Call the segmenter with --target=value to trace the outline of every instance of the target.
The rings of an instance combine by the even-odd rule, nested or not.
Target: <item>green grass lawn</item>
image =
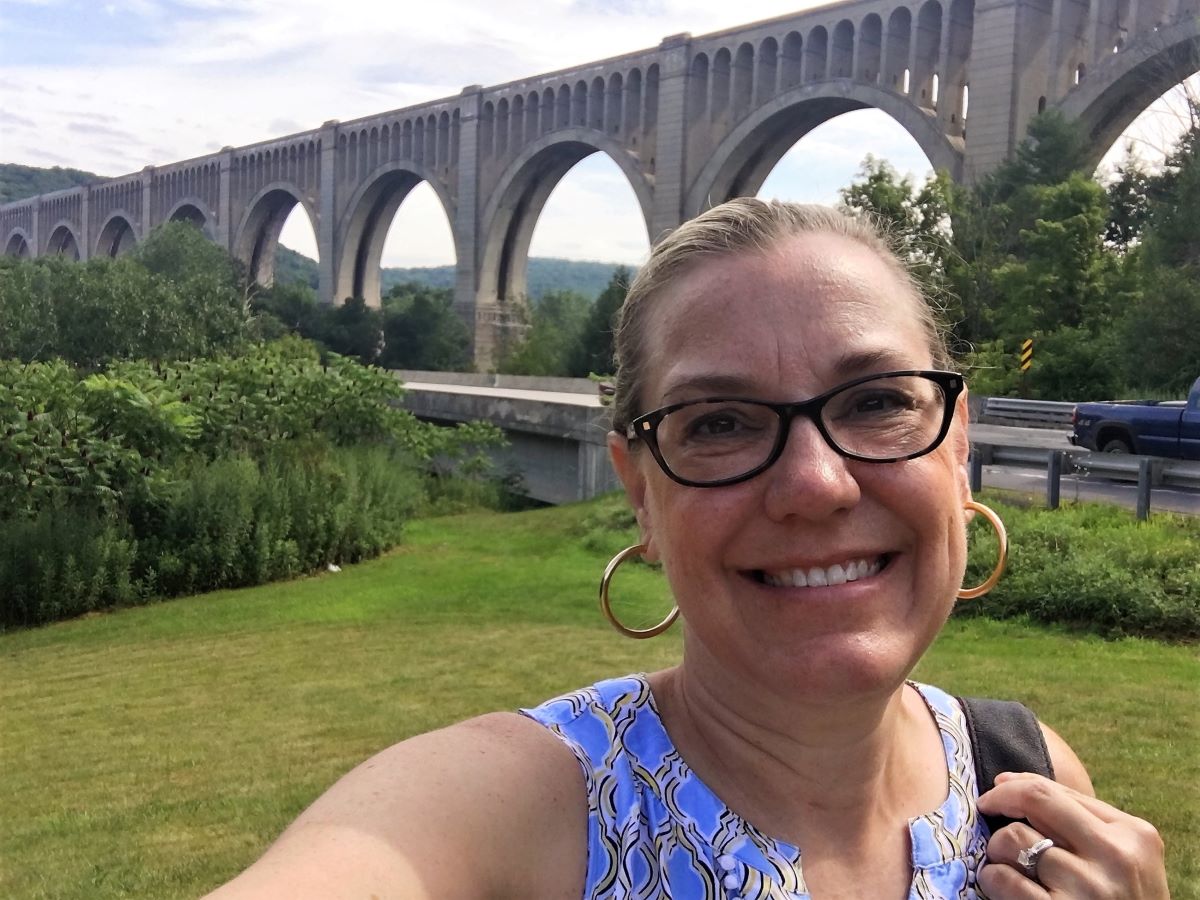
[[[172,601],[0,637],[0,898],[196,897],[248,865],[297,813],[342,773],[378,749],[415,733],[484,711],[527,705],[602,677],[669,665],[680,652],[677,632],[646,642],[626,641],[608,629],[595,607],[600,568],[622,539],[593,529],[596,505],[511,514],[476,514],[412,523],[405,546],[379,560],[301,581]],[[1023,699],[1064,735],[1090,767],[1099,795],[1156,823],[1166,838],[1175,900],[1200,900],[1200,665],[1196,648],[1135,640],[1106,641],[1038,627],[984,620],[954,620],[922,665],[917,676],[955,692]],[[646,621],[667,607],[662,580],[647,567],[627,566],[618,577],[613,593],[642,605]]]

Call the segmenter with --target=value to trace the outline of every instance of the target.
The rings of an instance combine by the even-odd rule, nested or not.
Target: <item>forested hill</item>
[[[535,257],[529,260],[527,276],[530,297],[535,301],[551,291],[573,291],[591,300],[598,296],[608,283],[619,264]],[[384,292],[397,283],[414,282],[436,288],[453,288],[455,277],[454,266],[415,268],[383,268],[382,283]],[[306,283],[315,288],[317,284],[317,266],[315,261],[303,255],[281,246],[277,252],[275,274],[276,282],[298,281]]]
[[[60,190],[103,180],[104,176],[75,169],[57,167],[43,168],[7,163],[0,163],[0,204],[6,203]]]

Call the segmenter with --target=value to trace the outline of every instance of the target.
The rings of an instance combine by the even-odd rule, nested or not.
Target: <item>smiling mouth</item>
[[[752,578],[762,584],[773,587],[817,587],[834,586],[874,577],[887,566],[894,555],[886,553],[872,558],[858,558],[825,567],[800,568],[781,570],[755,570],[749,573]]]

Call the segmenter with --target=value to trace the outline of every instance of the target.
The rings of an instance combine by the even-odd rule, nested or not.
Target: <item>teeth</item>
[[[776,572],[763,572],[763,579],[769,585],[777,587],[818,587],[838,585],[869,577],[878,573],[882,567],[882,558],[869,561],[865,559],[849,560],[844,564],[833,564],[827,568],[815,567],[804,569],[783,570]]]

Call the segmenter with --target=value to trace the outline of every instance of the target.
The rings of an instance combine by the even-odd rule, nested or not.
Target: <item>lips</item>
[[[890,559],[889,553],[876,556],[847,558],[847,560],[824,567],[820,566],[765,570],[756,570],[752,574],[755,579],[764,584],[774,587],[816,587],[835,586],[871,577],[879,573],[888,563]]]

